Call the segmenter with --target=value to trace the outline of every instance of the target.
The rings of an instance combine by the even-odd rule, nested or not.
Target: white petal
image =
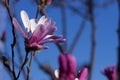
[[[47,35],[47,37],[46,35],[44,39],[48,38],[54,35]]]
[[[77,78],[73,79],[76,80],[80,80]]]
[[[38,24],[44,24],[46,21],[48,19],[44,16],[43,16],[39,19]]]
[[[30,21],[31,27],[31,32],[33,33],[37,27],[38,26],[36,22],[35,23],[35,19],[31,19]]]
[[[24,25],[27,30],[27,32],[30,32],[30,23],[29,18],[27,14],[23,9],[20,14],[21,14],[21,18]]]
[[[59,79],[59,70],[58,69],[54,71],[54,73],[57,79],[58,77]]]

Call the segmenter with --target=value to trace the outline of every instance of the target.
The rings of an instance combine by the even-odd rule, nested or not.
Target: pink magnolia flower
[[[106,67],[104,70],[103,74],[110,80],[117,80],[117,70],[116,66],[111,66],[113,67]]]
[[[53,35],[53,31],[54,32],[58,29],[55,27],[55,23],[50,20],[52,19],[47,18],[44,16],[42,16],[39,20],[35,19],[29,19],[28,15],[27,14],[23,9],[21,12],[21,18],[24,25],[26,31],[23,31],[23,30],[20,26],[18,22],[14,17],[13,20],[13,24],[16,29],[20,32],[25,39],[25,41],[26,47],[28,51],[33,50],[37,51],[36,50],[46,49],[48,48],[47,46],[43,46],[43,44],[53,42],[63,42],[66,40],[64,39],[63,39],[61,35]]]
[[[76,61],[75,57],[70,54],[61,54],[59,57],[59,66],[60,64],[59,70],[57,70],[55,71],[55,75],[58,79],[59,80],[86,80],[88,74],[88,70],[89,69],[85,68],[79,72],[77,78],[75,74],[76,74]]]

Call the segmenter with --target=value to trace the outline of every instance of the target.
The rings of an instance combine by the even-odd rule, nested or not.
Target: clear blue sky
[[[105,68],[103,67],[109,66],[116,65],[117,59],[117,33],[116,33],[118,25],[118,7],[116,2],[115,2],[104,8],[95,8],[95,23],[97,28],[96,39],[96,49],[95,62],[93,74],[93,80],[107,80],[107,78],[101,74],[101,71]],[[91,47],[91,43],[90,39],[91,33],[91,25],[89,21],[88,20],[82,35],[79,40],[72,54],[76,57],[77,63],[78,66],[82,66],[84,63],[88,63],[89,62]],[[57,59],[60,53],[54,44],[48,44],[49,48],[48,50],[45,50],[35,56],[39,58],[39,59],[42,64],[48,63],[51,64],[52,68],[55,69],[59,68],[58,65],[58,61]],[[68,30],[67,34],[68,38],[67,40],[68,46],[69,47],[75,35],[78,30],[79,26],[81,22],[81,17],[75,14],[69,10],[67,10],[67,26]],[[19,0],[21,1],[17,4],[15,9],[19,20],[21,23],[20,12],[22,10],[27,10],[25,11],[29,14],[30,18],[34,18],[35,16],[36,11],[37,7],[34,2],[34,4],[29,3],[28,0],[25,1],[21,0]],[[59,8],[54,8],[50,6],[48,6],[46,11],[48,16],[49,17],[54,21],[56,22],[56,25],[58,28],[57,34],[61,34],[61,12]],[[49,80],[49,79],[44,72],[40,71],[38,71],[38,67],[35,66],[37,65],[33,62],[31,73],[31,79],[34,80]],[[6,52],[11,52],[9,48],[10,48],[11,38],[12,34],[8,34],[7,39],[8,43],[7,47],[8,51]],[[6,24],[7,29],[8,33],[11,33],[11,26],[10,24]],[[20,36],[21,41],[20,42],[22,47],[23,43],[24,45],[22,36]],[[74,6],[78,6],[77,2],[73,3],[69,3],[71,4],[74,4]],[[7,78],[3,80],[10,80]],[[9,23],[9,22],[7,19],[7,23]],[[100,0],[101,2],[103,1],[101,0]],[[15,58],[17,58],[16,56]]]

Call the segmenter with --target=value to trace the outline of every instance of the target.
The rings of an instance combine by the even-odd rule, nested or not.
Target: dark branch
[[[7,0],[6,0],[5,5],[9,15],[12,26],[12,29],[13,41],[11,45],[12,55],[12,71],[14,79],[16,80],[15,68],[13,67],[15,66],[14,63],[15,65],[14,60],[14,47],[16,43],[16,39],[15,34],[14,25],[12,23],[12,16],[9,5],[9,1]]]
[[[118,6],[119,12],[119,16],[118,20],[119,18],[118,23],[118,28],[117,32],[118,36],[118,56],[117,69],[118,80],[120,80],[120,0],[118,0]]]
[[[62,26],[62,30],[63,38],[64,36],[67,40],[67,28],[66,21],[67,23],[66,19],[67,21],[66,16],[66,11],[64,3],[61,7],[61,19],[62,17],[61,22]],[[64,43],[64,48],[67,49],[67,42]]]
[[[27,76],[27,80],[29,80],[30,76],[30,70],[32,63],[33,60],[35,55],[35,52],[31,52],[31,55],[29,65],[27,68],[27,72],[28,72]]]
[[[28,60],[28,58],[27,57],[29,52],[26,51],[26,53],[24,61],[20,69],[19,70],[17,77],[17,80],[18,80],[19,76],[20,76],[21,72],[23,69]]]
[[[88,8],[89,6],[89,13],[91,14],[91,18],[90,19],[92,32],[91,33],[91,52],[90,63],[89,67],[90,65],[89,70],[89,76],[88,80],[92,80],[92,75],[94,63],[95,56],[96,46],[96,28],[95,24],[94,13],[93,0],[90,0],[89,3]]]

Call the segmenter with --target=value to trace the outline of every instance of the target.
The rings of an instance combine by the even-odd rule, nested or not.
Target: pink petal
[[[48,20],[44,23],[44,27],[42,27],[42,31],[43,30],[47,32],[47,34],[51,34],[57,30],[57,28],[53,25],[56,24],[49,19],[46,19]]]
[[[39,44],[52,43],[53,42],[54,43],[65,42],[67,40],[65,39],[46,39],[48,40],[43,40],[39,42]]]
[[[27,39],[28,37],[25,33],[20,26],[18,22],[14,17],[12,20],[12,21],[15,28],[21,33],[23,37]]]
[[[74,80],[75,76],[75,75],[71,73],[70,72],[67,76],[66,80]]]
[[[86,79],[88,75],[88,68],[85,68],[81,70],[78,75],[79,80],[86,80]]]
[[[29,45],[30,49],[36,50],[39,49],[37,50],[44,49],[48,49],[48,47],[47,46],[43,46],[36,43],[32,43],[31,45],[30,43],[30,47]]]
[[[40,40],[44,39],[47,35],[49,35],[53,34],[53,33],[56,29],[56,27],[52,27],[51,29],[50,25],[48,28],[44,28],[47,26],[42,25],[44,26],[41,26],[40,30],[41,28],[41,33],[42,33],[39,39]]]
[[[60,54],[59,59],[60,71],[62,73],[67,72],[67,62],[66,55],[64,54]]]
[[[69,72],[75,74],[76,68],[76,61],[75,57],[70,54],[67,54],[67,60],[68,68]]]
[[[53,29],[52,31],[48,29],[45,29],[45,26],[40,24],[40,26],[39,24],[33,33],[33,37],[32,35],[33,39],[37,39],[33,41],[39,42],[44,39],[45,36],[49,35],[50,32],[53,33]],[[37,37],[36,38],[36,36],[37,36]],[[32,39],[31,40],[32,42]]]
[[[37,27],[33,33],[29,41],[29,43],[33,43],[34,42],[38,43],[40,40],[42,34],[40,28],[43,26],[41,25],[37,26]]]

